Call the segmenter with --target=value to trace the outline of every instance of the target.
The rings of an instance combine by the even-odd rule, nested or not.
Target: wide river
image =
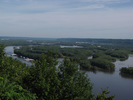
[[[114,94],[115,96],[115,100],[123,100],[127,99],[129,100],[133,100],[133,75],[120,74],[119,68],[120,69],[122,67],[129,67],[129,66],[133,67],[133,56],[131,55],[129,55],[129,58],[125,61],[117,61],[113,64],[115,64],[115,71],[111,72],[105,71],[100,71],[92,72],[86,71],[86,75],[87,73],[89,78],[90,78],[91,82],[92,83],[94,84],[93,89],[93,93],[96,94],[97,94],[97,91],[100,91],[100,88],[106,89],[105,88],[109,87],[110,94],[108,95],[110,95]],[[9,56],[14,53],[14,51],[13,46],[9,46],[5,48],[5,50],[7,54],[7,56]],[[14,59],[16,58],[20,60],[20,61],[29,65],[31,65],[31,62],[24,61],[24,59],[17,57],[13,57]]]

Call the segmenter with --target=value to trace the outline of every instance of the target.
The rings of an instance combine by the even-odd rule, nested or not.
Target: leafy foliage
[[[12,99],[19,100],[37,100],[35,99],[42,100],[68,100],[81,99],[96,100],[100,100],[102,99],[98,99],[92,94],[93,85],[94,84],[90,83],[90,79],[86,77],[85,72],[80,72],[77,63],[66,58],[60,65],[58,65],[57,56],[58,55],[53,56],[52,51],[48,51],[48,53],[41,56],[40,59],[35,61],[35,65],[29,66],[27,66],[16,59],[15,60],[10,57],[6,57],[5,54],[4,50],[4,46],[0,46],[1,51],[0,60],[2,64],[0,66],[1,70],[0,71],[0,94],[1,100],[4,100],[8,98],[10,100],[14,100]],[[107,93],[105,92],[104,91],[101,95],[97,95],[101,98],[106,98],[104,97],[100,96]],[[114,96],[111,96],[107,98],[114,98]]]
[[[15,85],[17,84],[15,82],[11,83],[10,82],[7,78],[6,76],[4,79],[1,77],[0,86],[0,97],[1,99],[0,100],[6,100],[7,99],[12,100],[16,99],[14,100],[36,100],[36,98],[37,98],[35,94],[29,93],[31,92],[24,89],[19,85]]]
[[[96,100],[114,100],[115,95],[112,95],[108,97],[106,95],[110,93],[108,90],[108,88],[106,89],[101,89],[102,93],[98,92],[97,95]]]

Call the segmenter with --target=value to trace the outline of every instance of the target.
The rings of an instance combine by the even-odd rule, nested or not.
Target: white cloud
[[[128,2],[132,0],[79,0],[77,1],[86,2],[117,2],[115,3],[119,2],[123,3],[124,2]]]
[[[124,10],[120,10],[116,11],[109,11],[111,12],[106,11],[88,12],[89,13],[83,12],[71,12],[73,13],[67,12],[53,12],[38,14],[17,14],[17,13],[13,15],[9,14],[0,16],[0,20],[1,22],[5,22],[11,24],[18,24],[18,26],[20,25],[24,27],[28,26],[31,27],[66,27],[72,27],[79,28],[79,27],[83,29],[93,29],[91,30],[100,29],[118,29],[126,27],[128,28],[132,27],[133,20],[132,19],[133,17],[132,10],[128,10],[122,11]]]
[[[5,10],[5,12],[0,11],[0,30],[1,34],[10,35],[10,34],[15,35],[17,34],[21,36],[23,35],[28,36],[34,36],[55,37],[85,37],[89,36],[94,37],[108,37],[110,36],[115,37],[116,34],[118,34],[121,36],[126,36],[124,35],[120,35],[121,34],[128,33],[132,33],[133,31],[133,25],[132,27],[133,19],[133,15],[132,13],[133,9],[131,8],[112,9],[106,6],[106,4],[102,4],[98,3],[95,4],[91,3],[87,5],[86,3],[84,4],[69,4],[72,1],[60,2],[50,2],[46,1],[40,2],[33,0],[32,2],[28,2],[28,3],[24,5],[12,6],[8,8],[10,6],[1,6],[2,8],[7,7],[8,11],[7,12],[5,8],[3,11]],[[113,0],[93,0],[98,2],[102,1],[105,2],[110,2],[108,1],[116,2]],[[89,1],[91,2],[92,0],[83,0],[85,1]],[[44,12],[38,12],[42,10],[44,10]],[[105,35],[107,34],[111,34],[112,32],[112,35]],[[34,11],[31,14],[30,11]],[[129,38],[133,38],[133,37],[129,36]],[[69,3],[65,5],[66,2]],[[119,1],[121,0],[117,0],[115,1]],[[17,1],[20,2],[22,1]],[[97,10],[92,10],[95,9]]]
[[[80,10],[91,9],[104,8],[104,5],[93,4],[93,5],[86,6],[82,7],[74,8],[74,10]]]

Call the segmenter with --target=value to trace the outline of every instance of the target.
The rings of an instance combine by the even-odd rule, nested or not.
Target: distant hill
[[[0,36],[0,40],[32,40],[30,39],[35,40],[56,40],[56,38],[44,38],[32,37],[17,37],[5,36]]]
[[[66,42],[84,42],[93,43],[97,43],[110,44],[114,44],[127,45],[133,45],[133,39],[100,39],[86,38],[59,38],[56,40]]]

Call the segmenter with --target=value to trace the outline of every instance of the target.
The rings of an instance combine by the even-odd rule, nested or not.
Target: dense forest
[[[59,55],[54,55],[53,56],[52,51],[48,50],[47,54],[42,54],[39,59],[35,61],[35,64],[31,66],[27,66],[23,63],[18,60],[11,57],[7,57],[5,52],[4,50],[5,46],[4,45],[0,45],[0,95],[0,99],[3,100],[79,100],[83,99],[90,100],[114,100],[115,95],[107,96],[105,95],[109,93],[108,89],[105,89],[101,91],[103,92],[98,92],[96,97],[92,92],[93,86],[93,85],[94,84],[90,83],[90,79],[86,77],[85,72],[82,72],[78,71],[78,66],[76,62],[72,61],[71,61],[67,58],[65,58],[63,62],[57,67],[58,62],[57,60],[57,56]]]

